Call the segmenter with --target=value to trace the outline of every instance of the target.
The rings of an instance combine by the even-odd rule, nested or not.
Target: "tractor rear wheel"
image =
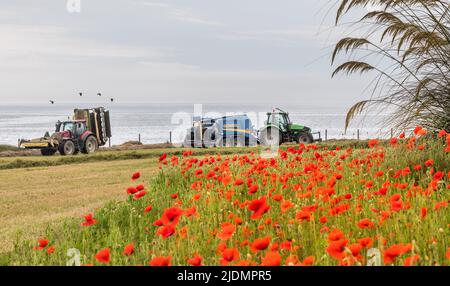
[[[98,143],[96,138],[92,136],[91,136],[87,138],[84,145],[83,152],[84,153],[88,154],[93,153],[98,149]]]
[[[68,141],[63,142],[60,146],[59,150],[60,154],[64,156],[69,155],[74,155],[76,151],[75,145],[72,141],[68,140]]]
[[[260,132],[260,139],[261,145],[266,146],[280,146],[282,143],[282,137],[279,130],[277,129],[272,128],[268,128]]]
[[[301,132],[297,138],[297,143],[309,144],[313,143],[314,140],[312,135],[308,133],[304,133],[304,131],[302,134]]]
[[[57,150],[53,148],[43,148],[45,149],[41,149],[41,154],[44,156],[53,156],[56,152]]]

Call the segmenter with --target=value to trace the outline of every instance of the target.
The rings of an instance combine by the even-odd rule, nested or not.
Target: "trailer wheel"
[[[303,133],[305,132],[301,133],[300,133],[296,140],[298,144],[299,143],[309,144],[313,143],[314,140],[312,135],[308,133]]]
[[[63,143],[60,147],[59,151],[61,155],[65,156],[67,155],[71,155],[75,154],[75,144],[71,141],[70,140],[63,142]]]
[[[87,138],[84,145],[83,152],[84,153],[88,154],[93,153],[98,149],[98,143],[96,138],[92,136],[91,136]]]
[[[41,149],[41,154],[44,156],[53,156],[56,152],[57,150],[53,148],[43,148],[45,149]]]

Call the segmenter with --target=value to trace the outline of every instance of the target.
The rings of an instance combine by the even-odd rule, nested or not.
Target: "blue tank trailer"
[[[286,142],[292,142],[308,144],[322,140],[319,132],[313,133],[311,128],[297,124],[292,123],[289,118],[289,113],[277,108],[267,114],[267,119],[263,127],[256,131],[250,119],[246,114],[241,115],[227,116],[216,118],[194,118],[193,126],[188,130],[182,146],[189,147],[205,148],[216,147],[234,147],[255,146],[259,144],[266,146],[280,145]],[[318,134],[318,138],[313,137]]]
[[[258,143],[257,135],[250,119],[247,115],[243,115],[227,116],[219,118],[199,118],[195,119],[192,127],[188,130],[184,141],[183,146],[188,147],[208,148],[213,147],[233,147],[256,146]]]

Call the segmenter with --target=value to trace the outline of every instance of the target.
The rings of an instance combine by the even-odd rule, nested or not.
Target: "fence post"
[[[393,128],[391,128],[391,140],[394,136],[393,135]]]
[[[360,138],[360,131],[361,130],[357,129],[357,139],[359,142]]]
[[[172,131],[170,131],[169,138],[169,143],[172,144]]]
[[[138,137],[138,142],[141,143],[141,135],[139,132]]]
[[[325,141],[329,140],[328,139],[328,133],[326,128],[325,130]]]

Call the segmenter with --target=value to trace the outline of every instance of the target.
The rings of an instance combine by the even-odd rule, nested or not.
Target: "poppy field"
[[[251,148],[248,154],[222,155],[215,153],[196,155],[195,151],[186,151],[180,156],[160,155],[159,160],[159,173],[152,178],[137,170],[130,170],[130,185],[122,194],[128,198],[125,202],[112,202],[93,213],[85,214],[57,228],[49,228],[42,236],[28,243],[18,243],[8,257],[8,265],[67,265],[74,261],[73,252],[82,266],[133,265],[167,266],[171,265],[274,266],[319,266],[336,265],[347,266],[382,265],[410,266],[417,265],[450,265],[450,135],[443,131],[438,134],[430,134],[418,126],[410,136],[403,134],[388,141],[370,140],[365,148],[331,148],[325,144],[299,145],[281,148],[275,157],[267,158]]]

